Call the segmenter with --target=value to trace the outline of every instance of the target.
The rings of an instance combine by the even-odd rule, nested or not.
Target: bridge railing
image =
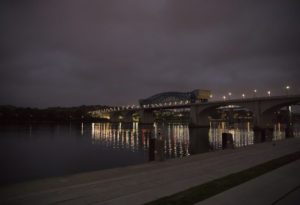
[[[300,98],[300,95],[280,95],[282,96],[277,96],[257,97],[245,97],[233,99],[225,99],[221,100],[215,99],[215,101],[212,97],[208,102],[200,102],[192,103],[188,100],[184,101],[183,100],[179,101],[166,102],[162,103],[156,103],[143,105],[139,106],[134,105],[130,106],[120,106],[108,108],[99,111],[104,112],[112,112],[128,110],[152,109],[166,108],[170,108],[183,107],[181,106],[187,107],[192,105],[193,104],[198,104],[217,103],[221,103],[228,102],[226,103],[235,102],[248,102],[262,100],[270,100],[292,98]]]

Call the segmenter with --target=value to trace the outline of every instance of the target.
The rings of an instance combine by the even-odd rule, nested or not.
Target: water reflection
[[[209,141],[211,149],[221,149],[222,147],[222,133],[228,133],[232,134],[233,139],[234,147],[241,147],[251,145],[254,143],[254,134],[253,129],[251,126],[250,122],[240,123],[236,123],[232,125],[228,123],[224,122],[211,122],[210,128],[209,131]]]
[[[285,139],[286,135],[285,134],[285,127],[283,126],[279,123],[275,124],[274,126],[273,139],[274,141],[279,140]]]
[[[248,146],[260,141],[254,137],[253,125],[249,122],[229,124],[228,122],[215,121],[217,122],[211,122],[209,128],[189,128],[187,123],[154,123],[154,125],[149,127],[141,127],[138,123],[126,124],[96,123],[92,123],[91,134],[93,144],[101,144],[110,149],[123,149],[135,152],[140,150],[147,151],[158,151],[154,147],[149,147],[150,139],[156,139],[162,141],[163,151],[165,158],[181,158],[192,154],[196,154],[215,150],[222,149],[222,133],[229,133],[232,135],[234,148]],[[285,127],[279,123],[274,125],[272,140],[281,140],[285,138]],[[85,133],[83,131],[84,125],[82,124],[81,129],[81,133]],[[294,133],[296,137],[298,135],[297,130]]]
[[[108,148],[117,149],[125,149],[130,151],[135,152],[143,148],[148,148],[149,145],[147,143],[149,136],[145,130],[141,130],[141,136],[140,136],[138,123],[133,123],[132,126],[126,126],[120,123],[119,124],[103,123],[92,123],[91,136],[93,144],[101,144]]]
[[[187,124],[159,124],[155,123],[152,127],[142,127],[137,123],[132,123],[131,125],[125,124],[98,123],[91,123],[91,130],[92,144],[101,144],[108,148],[117,149],[124,149],[129,150],[133,152],[140,150],[149,150],[149,143],[150,139],[161,139],[163,142],[163,151],[166,158],[172,158],[188,156],[189,154],[189,129]]]

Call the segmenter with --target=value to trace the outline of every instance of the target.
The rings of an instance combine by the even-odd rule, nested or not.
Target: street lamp
[[[270,97],[271,95],[271,91],[267,91],[268,96]]]
[[[289,94],[290,86],[288,85],[284,88],[286,88],[287,94],[288,96]]]
[[[223,96],[224,102],[226,100],[226,96]]]
[[[254,96],[255,97],[256,97],[257,91],[256,89],[253,90]]]
[[[230,91],[228,94],[229,96],[229,100],[231,98],[232,94]]]
[[[243,92],[242,97],[244,100],[245,98],[245,94]]]

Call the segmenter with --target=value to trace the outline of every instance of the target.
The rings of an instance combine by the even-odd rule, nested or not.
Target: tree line
[[[89,112],[95,110],[109,108],[109,106],[95,105],[84,105],[76,107],[51,107],[43,109],[38,108],[34,108],[26,107],[28,108],[21,107],[17,107],[8,105],[6,106],[0,106],[0,121],[3,122],[49,122],[54,121],[52,122],[59,121],[93,121],[98,120],[100,121],[104,119],[98,119],[90,115]]]

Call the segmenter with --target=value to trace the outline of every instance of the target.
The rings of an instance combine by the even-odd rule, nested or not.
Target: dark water
[[[142,127],[138,123],[126,124],[97,123],[59,124],[26,124],[4,125],[0,125],[0,157],[1,171],[0,180],[1,184],[32,179],[64,175],[81,172],[95,170],[145,163],[149,161],[149,152],[153,152],[149,142],[150,138],[162,138],[162,151],[165,159],[178,158],[222,148],[222,132],[229,132],[234,136],[234,147],[247,146],[259,141],[255,139],[252,127],[250,123],[241,123],[233,125],[229,125],[223,122],[211,122],[211,128],[189,129],[187,124],[170,123],[158,124],[154,124],[154,127]],[[284,126],[279,124],[274,126],[273,140],[285,139]],[[299,136],[300,131],[299,126],[295,126],[294,131],[294,136]]]

